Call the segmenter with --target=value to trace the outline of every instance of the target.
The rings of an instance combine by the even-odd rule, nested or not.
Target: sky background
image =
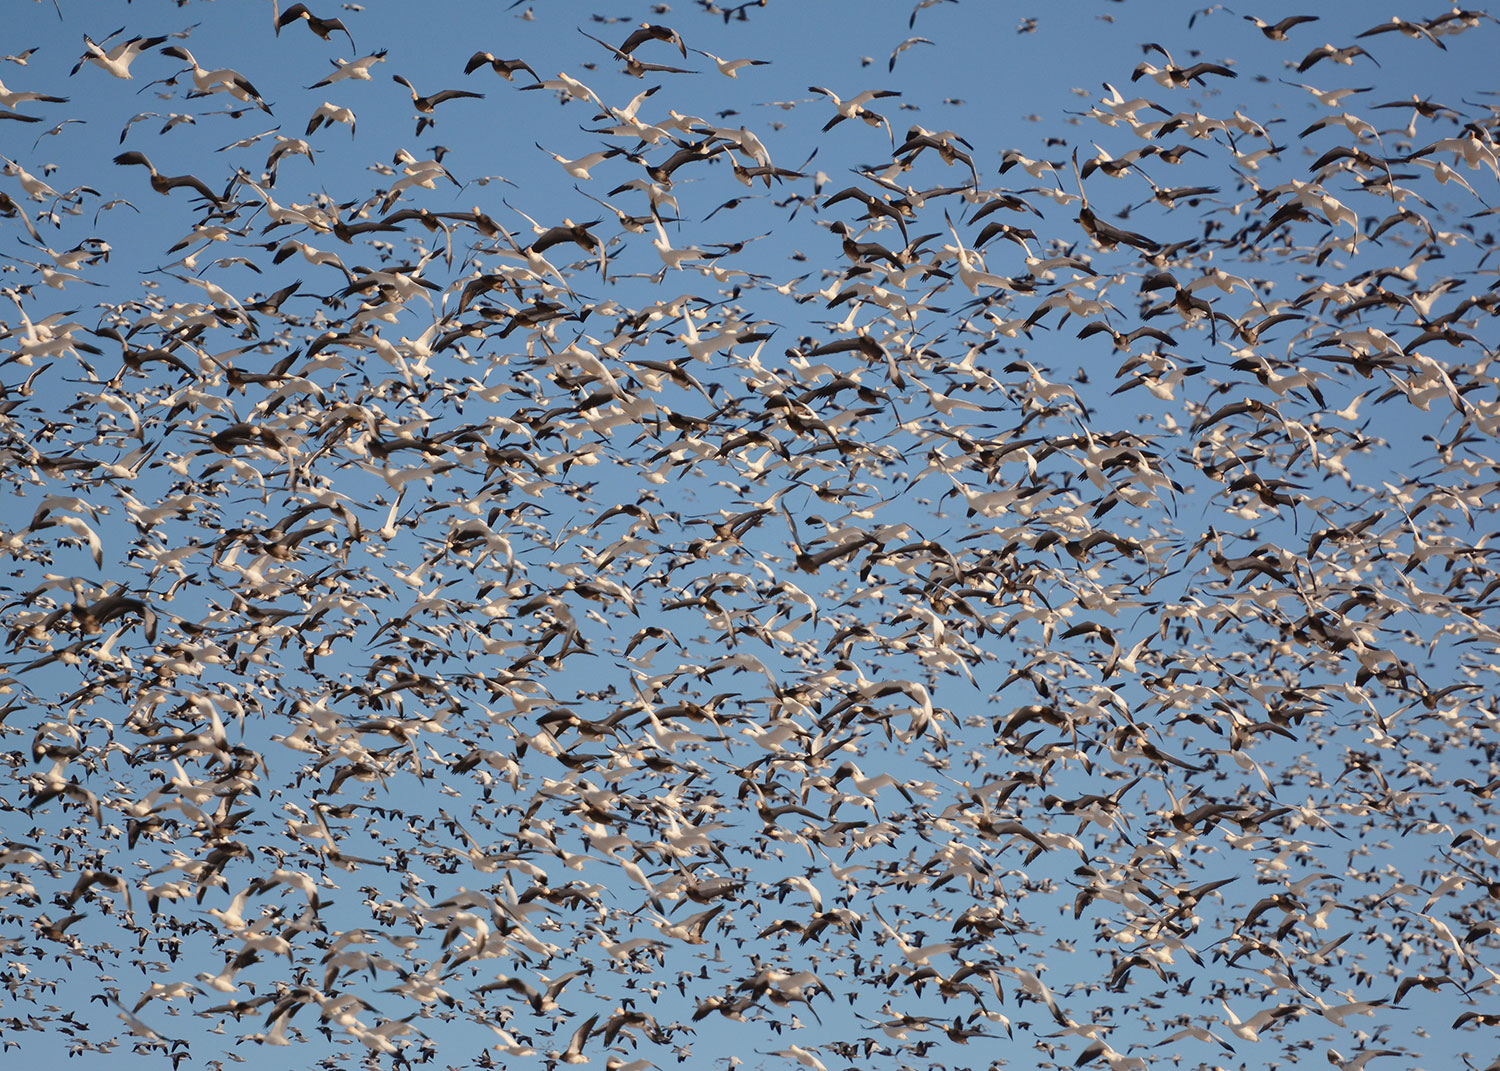
[[[698,5],[330,5],[354,39],[275,27],[272,4],[15,4],[0,63],[6,89],[68,98],[16,105],[41,122],[0,121],[1,185],[53,250],[110,248],[62,280],[17,218],[4,218],[7,346],[53,314],[97,348],[54,361],[8,358],[8,606],[2,1025],[8,1060],[162,1062],[158,1038],[189,1040],[193,1064],[377,1060],[365,1043],[273,998],[235,1016],[232,1003],[309,988],[361,996],[360,1030],[410,1020],[404,1057],[445,1066],[542,1066],[590,1016],[645,1009],[666,1029],[586,1042],[592,1065],[780,1066],[887,1067],[1071,1066],[1086,1061],[1256,1068],[1388,1048],[1374,1066],[1485,1066],[1495,1055],[1493,1026],[1448,1027],[1465,1011],[1490,1012],[1493,862],[1487,801],[1469,790],[1492,779],[1493,614],[1441,619],[1421,599],[1469,582],[1410,565],[1424,532],[1482,545],[1492,535],[1492,425],[1309,357],[1344,321],[1314,300],[1260,352],[1327,373],[1318,395],[1250,375],[1227,328],[1140,317],[1146,268],[1132,248],[1094,249],[1077,222],[1078,162],[1147,144],[1089,114],[1113,87],[1182,113],[1258,122],[1266,133],[1162,138],[1197,151],[1081,181],[1094,211],[1163,241],[1222,235],[1269,216],[1252,187],[1307,179],[1311,160],[1357,136],[1349,126],[1307,127],[1346,112],[1375,124],[1364,150],[1396,159],[1460,128],[1379,105],[1418,97],[1475,119],[1491,116],[1495,23],[1442,39],[1356,35],[1392,18],[1436,17],[1444,5],[1331,4],[1276,43],[1229,8],[1148,3],[767,4],[727,19]],[[426,455],[314,454],[303,485],[274,457],[217,456],[210,438],[239,419],[274,422],[356,401],[414,437],[567,403],[568,344],[602,353],[629,310],[647,310],[629,361],[672,361],[717,329],[767,337],[713,347],[652,397],[712,426],[725,399],[821,382],[810,348],[888,325],[876,302],[829,304],[852,280],[832,220],[861,231],[859,202],[821,203],[847,185],[869,190],[912,124],[964,138],[983,188],[1025,197],[1032,211],[990,215],[1036,235],[987,245],[983,269],[1013,279],[1050,254],[1085,259],[1120,331],[1148,322],[1171,332],[1178,393],[1133,385],[1128,353],[1058,312],[1009,337],[1046,291],[990,309],[959,282],[910,277],[909,380],[862,368],[871,396],[819,405],[873,451],[857,471],[812,454],[799,470],[778,468],[773,450],[693,458],[643,422],[507,440],[544,466],[491,479],[501,462],[411,476]],[[1473,189],[1407,162],[1401,179],[1443,238],[1405,278],[1415,227],[1319,256],[1320,223],[1296,249],[1255,242],[1192,261],[1253,280],[1265,301],[1376,272],[1413,292],[1454,277],[1448,301],[1489,290],[1496,172],[1444,157]],[[1449,695],[1426,702],[1356,678],[1358,663],[1221,611],[1256,580],[1218,575],[1209,556],[1303,550],[1313,529],[1375,517],[1366,558],[1324,551],[1329,601],[1361,579],[1388,598],[1365,627]],[[564,327],[413,357],[461,312],[466,277],[520,262],[503,243],[415,225],[351,242],[275,222],[271,201],[376,217],[402,207],[484,213],[526,245],[536,228],[599,220],[609,263],[566,244],[547,253],[566,289],[526,291],[577,313]],[[856,566],[795,567],[816,536],[877,529],[886,543],[935,543],[972,557],[1030,539],[1046,606],[982,632],[913,594],[937,569],[926,559]],[[721,157],[676,172],[658,232],[636,180],[671,151],[604,133],[598,107],[463,66],[476,49],[580,80],[616,109],[647,89],[640,116],[754,133],[785,177],[743,185]],[[314,538],[268,606],[301,608],[302,631],[239,636],[254,570],[277,569],[233,537],[292,515],[315,487],[372,535],[336,550]],[[127,374],[109,327],[162,346],[151,303],[260,298],[296,280],[302,287],[256,335],[212,328],[196,375]],[[69,602],[71,578],[145,591],[164,612],[157,642],[133,628],[57,660],[19,624]],[[184,741],[217,721],[257,767],[229,803],[254,850],[151,913],[145,901],[209,848],[218,766]],[[351,278],[422,258],[431,288],[377,329],[410,363],[356,350],[314,366],[311,344],[359,312]],[[1344,437],[1343,469],[1297,454],[1295,436],[1221,444],[1194,422],[1248,396]],[[340,764],[393,740],[366,728],[340,759],[295,746],[325,714],[349,725],[388,715],[429,719],[374,780],[339,778]],[[220,911],[278,930],[307,906],[294,884],[252,885],[275,870],[316,876],[322,920],[212,992],[242,941]],[[976,480],[956,438],[1029,438],[1056,503],[985,505],[1028,479],[1022,454]],[[242,211],[210,245],[188,191],[157,195],[123,151],[222,192],[243,168]],[[724,78],[703,55],[654,40],[637,57],[694,71],[628,78],[608,49],[644,21],[672,26],[692,50],[767,61]],[[940,970],[979,965],[972,994],[909,978],[969,911],[1001,920]],[[688,895],[684,869],[609,837],[682,844],[697,879],[732,888],[696,945],[662,929],[715,905]],[[1205,474],[1222,451],[1254,447],[1262,476],[1292,478],[1300,505],[1284,509]],[[931,199],[907,228],[937,249],[976,241],[978,196]],[[1175,487],[1076,460],[1108,435],[1149,437]],[[813,995],[693,1020],[711,997],[733,1000],[768,969],[817,975]],[[1126,533],[1152,547],[1150,564],[1034,546],[1037,529]],[[1238,73],[1175,91],[1132,76],[1148,44]],[[249,80],[265,107],[190,93],[171,45]],[[317,391],[271,403],[265,389],[236,390],[224,369],[264,370],[296,351]],[[590,650],[522,664],[531,615],[567,614]],[[153,668],[198,621],[217,629],[224,660],[172,679]],[[119,80],[77,57],[123,23],[120,37],[168,35]],[[501,914],[454,922],[477,894],[513,908],[522,933],[485,949],[474,935]],[[1396,205],[1342,173],[1327,182],[1369,232]],[[1261,824],[1172,824],[1206,799],[1282,812]],[[971,181],[931,152],[889,180],[912,193]],[[903,782],[837,805],[832,776],[845,759]],[[356,563],[317,620],[289,578],[349,564]],[[48,769],[66,769],[105,801],[98,823],[71,797],[38,802]],[[1481,323],[1470,351],[1437,343],[1424,352],[1479,382],[1494,331]],[[845,97],[874,88],[890,128],[844,121],[814,85]],[[1083,744],[1016,712],[1064,696],[1090,734]],[[1302,707],[1291,729],[1230,748],[1225,720],[1260,718]],[[451,550],[454,526],[504,519],[490,559]],[[113,467],[111,480],[42,472],[21,446]],[[651,239],[722,255],[715,274],[665,267]],[[403,666],[442,675],[442,689],[370,700]],[[463,88],[421,132],[398,74],[424,94]],[[447,174],[382,204],[410,161],[438,157]],[[1301,1010],[1254,1042],[1229,1022],[1285,1003]],[[1359,40],[1373,56],[1294,70],[1311,48]],[[505,979],[538,987],[578,970],[554,1008],[536,1011]],[[382,51],[370,79],[309,88],[345,61]],[[629,733],[590,735],[545,716],[600,720],[628,708]],[[868,681],[895,685],[832,729],[841,698]],[[760,508],[736,550],[710,546],[713,526]],[[965,824],[993,793],[998,821],[1022,824],[983,839]],[[862,822],[811,844],[803,810]],[[324,101],[354,109],[358,125],[305,129]],[[132,899],[99,884],[67,897],[84,871],[124,874]],[[356,927],[380,950],[328,974]],[[1118,819],[1081,819],[1088,796],[1120,793]],[[1408,312],[1374,310],[1358,321],[1413,336]],[[586,181],[555,162],[615,147]],[[773,836],[754,806],[759,790],[790,810]],[[802,761],[762,733],[809,726]],[[314,158],[290,153],[266,176],[276,138],[305,138]],[[723,712],[713,720],[642,711],[692,701]],[[89,531],[37,522],[46,495]],[[820,940],[797,934],[822,909],[846,911]],[[131,1008],[153,986],[179,982],[200,991]],[[1180,765],[1127,746],[1137,723]],[[1294,84],[1362,90],[1332,108]],[[195,496],[146,533],[140,510]],[[762,627],[742,640],[704,599]],[[661,515],[665,535],[632,524],[622,505]],[[338,255],[343,267],[308,261],[289,239]],[[1078,621],[1107,621],[1117,642],[1075,633]],[[1161,205],[1156,187],[1213,187]],[[628,530],[663,549],[632,561]],[[79,733],[88,761],[54,766]],[[571,880],[583,895],[529,910]],[[1253,311],[1246,287],[1224,298],[1237,316]],[[76,909],[85,916],[55,939],[46,928]],[[1127,493],[1112,511],[1093,511],[1109,486]],[[462,626],[490,605],[494,632]],[[888,222],[862,239],[902,245]],[[1238,155],[1281,145],[1258,169]],[[33,199],[19,170],[57,192]]]

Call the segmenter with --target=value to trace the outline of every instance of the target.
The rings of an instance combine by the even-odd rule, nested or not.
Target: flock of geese
[[[1492,1067],[1500,1015],[1500,586],[1497,337],[1500,101],[1480,78],[1500,42],[1493,16],[1456,6],[1370,24],[1357,7],[1300,15],[1116,2],[1012,23],[980,0],[852,9],[846,36],[820,4],[651,4],[605,16],[529,0],[474,18],[435,4],[386,23],[357,5],[201,5],[137,4],[112,34],[89,4],[24,11],[45,42],[0,59],[0,743],[0,1044],[7,1066],[104,1055],[215,1069],[288,1057],[301,1067],[861,1068]],[[979,50],[1064,50],[1034,78],[1082,82],[1069,106],[1014,125],[1014,109],[1051,109],[1039,82],[981,109],[962,70]]]

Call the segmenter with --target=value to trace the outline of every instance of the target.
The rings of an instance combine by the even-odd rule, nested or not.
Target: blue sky
[[[1488,598],[1495,433],[1489,208],[1496,196],[1492,127],[1493,19],[1461,33],[1369,29],[1444,15],[1445,6],[1333,5],[1274,42],[1235,9],[1093,1],[1071,5],[770,3],[728,20],[701,5],[346,5],[328,42],[264,4],[69,3],[16,5],[0,77],[23,118],[0,122],[5,256],[6,607],[0,1026],[9,1059],[246,1062],[285,1058],[302,1065],[538,1066],[576,1055],[599,1067],[1278,1066],[1307,1059],[1345,1066],[1485,1066],[1487,997],[1493,985],[1493,615]],[[78,57],[94,41],[161,37],[120,80]],[[644,22],[676,32],[632,48],[636,60],[686,69],[627,76],[612,50]],[[154,193],[131,152],[209,189]],[[477,51],[530,64],[511,81],[465,64]],[[1201,63],[1201,85],[1161,86],[1146,69]],[[837,103],[869,90],[879,121],[834,120]],[[1324,42],[1370,53],[1296,67]],[[438,103],[419,133],[414,95],[481,93]],[[314,85],[363,56],[370,76]],[[1084,211],[1139,238],[1090,235]],[[918,125],[932,142],[918,157],[896,153]],[[308,128],[324,104],[356,117]],[[661,176],[678,147],[702,153]]]

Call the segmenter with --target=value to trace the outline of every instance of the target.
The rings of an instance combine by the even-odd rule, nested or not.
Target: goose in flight
[[[891,53],[888,62],[888,73],[894,72],[897,60],[902,53],[918,44],[934,45],[933,41],[925,37],[915,36],[907,39],[896,46]]]
[[[1301,74],[1326,58],[1346,66],[1352,66],[1355,57],[1363,55],[1378,67],[1380,63],[1362,47],[1357,45],[1340,48],[1330,44],[1325,44],[1312,50],[1298,63],[1296,70]]]
[[[33,92],[19,91],[10,90],[0,81],[0,105],[9,113],[15,113],[17,104],[29,102],[56,103],[68,103],[68,98]],[[36,117],[19,116],[27,121],[40,121]]]
[[[833,103],[836,113],[834,117],[826,122],[822,129],[825,133],[846,119],[857,118],[872,126],[884,125],[890,135],[890,127],[885,117],[864,107],[873,100],[900,96],[899,91],[885,90],[865,90],[847,99],[841,98],[829,89],[810,85],[809,91],[821,94],[829,98]]]
[[[288,8],[275,18],[275,30],[278,36],[281,28],[298,21],[304,22],[312,32],[324,41],[330,41],[332,32],[344,32],[352,48],[356,48],[353,38],[344,23],[339,18],[322,18],[314,15],[305,4],[299,2]],[[273,2],[273,14],[276,9]]]
[[[623,62],[625,74],[639,79],[647,73],[660,73],[691,74],[696,72],[667,65],[646,62],[637,58],[633,52],[622,47],[618,48],[579,28],[579,32],[612,53]]]
[[[508,59],[498,58],[489,52],[479,51],[473,54],[467,62],[464,69],[465,75],[470,74],[484,66],[488,66],[496,73],[507,81],[513,81],[515,72],[523,70],[530,74],[537,83],[542,80],[524,59]]]
[[[189,50],[181,46],[174,45],[162,49],[162,54],[180,59],[189,64],[188,68],[195,88],[189,97],[202,97],[224,92],[243,102],[252,104],[269,114],[271,110],[254,86],[241,73],[229,68],[223,68],[210,70],[202,67]]]
[[[135,37],[118,43],[106,51],[102,44],[95,43],[86,33],[84,37],[86,50],[69,74],[76,74],[85,63],[91,63],[115,77],[122,79],[132,79],[131,66],[140,55],[168,40],[166,36],[146,37]],[[104,44],[123,31],[123,27],[105,38]]]
[[[739,70],[747,66],[761,66],[768,65],[771,61],[747,58],[725,59],[708,52],[694,48],[688,50],[710,59],[715,65],[719,73],[727,77],[737,79]]]
[[[156,192],[166,195],[179,188],[186,188],[194,190],[215,205],[223,203],[223,199],[195,175],[171,176],[161,175],[144,153],[133,150],[116,155],[113,162],[118,165],[126,166],[139,165],[147,169],[151,186]]]
[[[638,47],[648,41],[654,40],[676,45],[684,59],[687,53],[687,48],[680,34],[670,27],[642,22],[617,49],[620,53],[630,54]]]
[[[1166,68],[1158,68],[1148,62],[1143,62],[1137,66],[1131,76],[1132,83],[1147,75],[1164,88],[1184,88],[1193,83],[1204,84],[1204,76],[1209,74],[1231,78],[1237,77],[1237,73],[1223,65],[1200,61],[1187,68],[1177,66],[1165,48],[1153,42],[1142,46],[1145,51],[1158,53],[1166,59]]]
[[[1427,24],[1403,19],[1398,16],[1394,16],[1386,22],[1379,24],[1356,35],[1357,40],[1389,32],[1397,32],[1414,39],[1426,39],[1446,52],[1447,47],[1433,32]]]
[[[1296,15],[1288,16],[1275,23],[1268,23],[1255,16],[1245,14],[1244,19],[1254,24],[1266,38],[1275,41],[1285,41],[1289,39],[1288,33],[1293,27],[1318,20],[1318,16],[1304,15]]]
[[[368,81],[372,80],[371,68],[374,64],[386,61],[387,49],[381,49],[373,53],[354,61],[333,60],[329,61],[335,68],[334,73],[307,87],[309,89],[321,88],[339,81],[350,79]]]
[[[392,80],[406,87],[411,94],[413,106],[419,114],[415,135],[419,136],[426,127],[434,125],[436,121],[432,116],[437,106],[447,101],[457,99],[483,99],[484,94],[466,90],[446,89],[430,95],[421,95],[407,78],[402,75],[393,75]]]
[[[351,138],[356,134],[356,117],[352,109],[335,105],[326,101],[317,108],[309,119],[304,136],[309,136],[322,126],[337,123],[347,125],[350,129]]]

